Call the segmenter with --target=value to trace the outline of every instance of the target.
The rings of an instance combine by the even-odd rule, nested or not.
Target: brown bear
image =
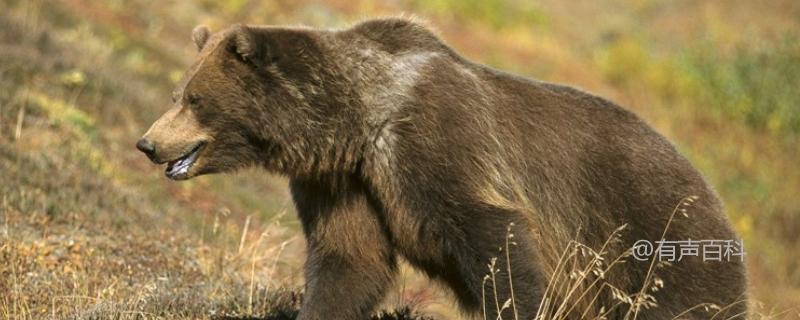
[[[193,30],[193,39],[201,53],[173,93],[171,109],[156,121],[136,146],[155,162],[167,164],[166,175],[175,180],[257,166],[289,177],[291,191],[307,241],[306,286],[299,319],[362,319],[369,316],[392,283],[400,257],[452,291],[466,317],[528,319],[553,316],[658,319],[684,318],[707,319],[716,313],[743,318],[746,311],[746,276],[742,260],[708,261],[697,256],[666,263],[630,259],[585,278],[605,285],[586,284],[570,293],[553,285],[564,271],[562,257],[571,240],[598,249],[619,226],[627,226],[609,248],[622,248],[623,259],[638,240],[737,240],[715,193],[687,160],[669,142],[632,113],[604,99],[576,89],[513,75],[467,60],[418,23],[404,19],[369,20],[343,30],[236,25],[212,35],[204,26]],[[676,205],[693,202],[688,214],[675,215]],[[494,278],[486,266],[494,260]]]

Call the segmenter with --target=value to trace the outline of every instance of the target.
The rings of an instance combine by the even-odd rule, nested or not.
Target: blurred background
[[[799,319],[797,311],[781,312],[800,304],[800,62],[800,2],[793,0],[752,1],[748,0],[599,0],[595,1],[407,0],[366,1],[360,0],[95,1],[81,0],[45,1],[0,1],[0,319],[83,318],[205,318],[223,315],[243,317],[264,315],[277,305],[296,305],[298,298],[292,291],[302,285],[303,241],[286,188],[286,181],[259,171],[204,177],[181,183],[172,182],[133,147],[140,134],[169,106],[171,89],[196,55],[189,33],[197,23],[218,30],[234,23],[346,27],[365,18],[406,14],[426,20],[444,40],[472,60],[543,80],[570,84],[606,97],[632,110],[673,141],[713,184],[725,202],[728,215],[744,239],[751,286],[751,296],[759,313],[777,318]],[[387,308],[405,304],[441,319],[457,319],[449,296],[405,267],[403,277],[384,304]]]

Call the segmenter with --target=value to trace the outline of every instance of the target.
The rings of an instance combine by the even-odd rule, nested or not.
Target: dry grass
[[[569,242],[563,252],[550,278],[534,320],[593,319],[621,319],[632,320],[637,318],[642,310],[658,308],[660,304],[651,293],[664,289],[665,282],[658,276],[658,272],[669,272],[670,263],[659,261],[655,255],[651,256],[646,275],[639,291],[629,293],[617,286],[606,276],[631,258],[633,249],[616,250],[627,225],[622,225],[615,230],[599,248],[594,248],[575,240]],[[748,300],[741,300],[722,306],[711,303],[700,303],[676,315],[671,319],[681,319],[698,310],[704,310],[708,319],[728,320],[745,319],[745,314],[729,314],[728,309],[741,304],[749,304],[747,319],[795,319],[800,317],[800,309],[794,307],[779,311],[773,310],[765,310],[763,304]],[[483,299],[483,319],[488,320],[485,309],[489,308],[494,309],[498,315],[497,320],[504,319],[502,315],[509,308],[513,311],[511,319],[519,320],[511,277],[508,275],[510,298],[505,301],[500,301],[496,289],[497,275],[500,271],[497,267],[497,258],[493,258],[488,264],[489,272],[484,280],[484,289],[487,285],[493,289],[488,296],[484,290]],[[688,196],[675,207],[665,225],[659,241],[664,241],[667,233],[677,213],[689,218],[690,208],[697,199],[697,196]],[[505,245],[500,249],[504,253],[505,265],[510,266],[511,257],[509,247],[514,245],[513,223],[508,227]],[[512,275],[509,268],[505,274]],[[607,295],[612,299],[601,299]]]

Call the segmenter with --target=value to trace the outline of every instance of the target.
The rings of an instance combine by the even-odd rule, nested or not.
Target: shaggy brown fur
[[[515,242],[510,251],[515,304],[520,319],[532,319],[563,249],[571,238],[596,248],[620,225],[629,225],[618,248],[629,248],[637,239],[659,240],[674,207],[686,196],[700,196],[687,218],[678,215],[666,235],[669,240],[737,238],[723,213],[717,197],[697,171],[665,139],[631,113],[606,100],[572,88],[518,77],[466,60],[422,26],[401,18],[367,21],[344,31],[238,25],[212,35],[202,26],[192,33],[201,54],[176,91],[172,109],[154,124],[139,145],[156,163],[170,162],[167,174],[175,180],[256,165],[290,177],[291,189],[308,243],[306,298],[299,319],[363,319],[372,311],[392,282],[400,256],[452,290],[466,314],[482,314],[482,292],[497,292],[501,303],[510,296],[503,247],[512,221]],[[725,306],[745,297],[745,272],[743,262],[707,262],[690,257],[658,271],[666,287],[654,293],[659,307],[642,310],[638,319],[668,319],[702,302]],[[605,276],[608,282],[630,294],[641,290],[650,263],[630,260]],[[488,262],[498,256],[497,288],[483,285]],[[595,306],[615,304],[609,290],[604,290]],[[709,318],[702,307],[685,315],[689,318]],[[489,319],[497,318],[492,295],[486,312]],[[628,310],[620,306],[609,318],[621,318]],[[730,315],[745,311],[745,304],[732,305]],[[510,308],[502,316],[513,318]]]

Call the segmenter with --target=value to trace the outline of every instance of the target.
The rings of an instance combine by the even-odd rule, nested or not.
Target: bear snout
[[[145,138],[141,138],[136,144],[136,148],[140,151],[147,155],[150,160],[154,162],[156,162],[155,158],[156,148],[155,144]]]

